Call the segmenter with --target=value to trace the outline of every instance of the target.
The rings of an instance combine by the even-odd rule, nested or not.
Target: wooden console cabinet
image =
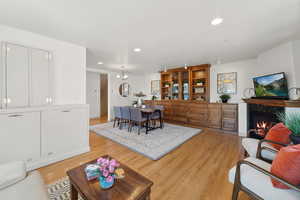
[[[144,102],[149,105],[163,105],[165,110],[164,111],[164,119],[171,122],[176,123],[189,125],[199,127],[205,127],[219,129],[233,132],[237,132],[238,128],[238,105],[236,104],[209,103],[197,101],[172,100],[159,100],[151,101],[149,100]]]

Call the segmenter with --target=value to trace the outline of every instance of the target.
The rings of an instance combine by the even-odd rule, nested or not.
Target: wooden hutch
[[[163,105],[165,109],[164,112],[164,119],[168,121],[183,124],[199,127],[206,127],[219,129],[236,132],[238,127],[238,105],[236,104],[209,103],[210,93],[210,64],[204,64],[204,65],[184,67],[166,70],[166,72],[161,72],[161,100],[146,101],[146,104]]]

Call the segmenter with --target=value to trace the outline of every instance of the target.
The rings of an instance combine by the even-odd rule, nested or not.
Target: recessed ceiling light
[[[211,21],[211,25],[215,26],[221,24],[223,22],[223,18],[217,17],[215,18]]]
[[[134,48],[133,51],[136,52],[141,52],[141,49],[139,48]]]
[[[96,63],[99,65],[102,65],[104,63],[100,61],[101,62]]]

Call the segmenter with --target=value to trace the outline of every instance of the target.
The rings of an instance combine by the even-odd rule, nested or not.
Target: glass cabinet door
[[[189,92],[189,75],[188,71],[184,72],[181,72],[181,79],[182,85],[181,83],[182,87],[181,91],[182,93],[182,100],[189,100],[190,95]]]
[[[179,72],[173,72],[172,75],[173,84],[172,85],[172,99],[177,100],[179,99]]]

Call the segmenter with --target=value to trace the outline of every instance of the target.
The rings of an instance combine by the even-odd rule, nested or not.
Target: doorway
[[[89,117],[92,124],[103,122],[107,122],[108,108],[108,76],[107,74],[94,72],[87,71],[86,76],[86,100],[90,107],[90,112]]]

